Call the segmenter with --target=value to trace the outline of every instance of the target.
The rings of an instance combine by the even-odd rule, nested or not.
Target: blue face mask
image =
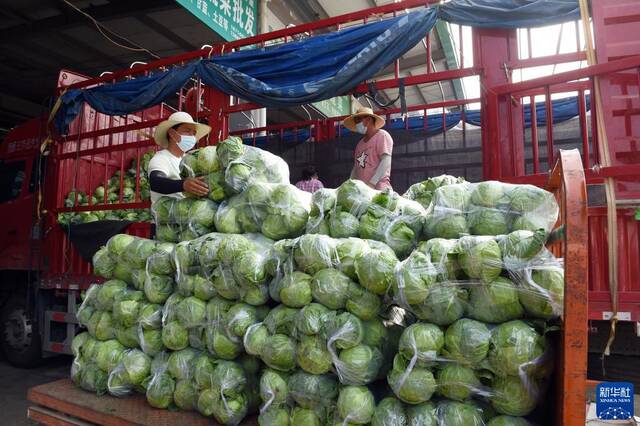
[[[365,135],[367,131],[367,127],[361,122],[358,122],[360,123],[357,123],[355,129],[357,133]]]
[[[197,142],[196,137],[192,135],[179,135],[181,136],[181,140],[177,143],[178,147],[185,153],[192,149],[196,144]]]

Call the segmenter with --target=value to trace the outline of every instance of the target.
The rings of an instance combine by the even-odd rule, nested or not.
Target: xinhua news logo
[[[598,419],[605,420],[626,420],[634,417],[634,387],[632,383],[624,382],[603,382],[598,385],[596,389],[596,411]]]

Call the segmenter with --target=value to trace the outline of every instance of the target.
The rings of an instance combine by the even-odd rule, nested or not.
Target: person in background
[[[354,163],[351,173],[351,178],[361,180],[371,187],[380,190],[387,188],[391,189],[390,176],[393,145],[393,140],[390,134],[381,128],[385,125],[385,119],[373,113],[371,108],[361,107],[355,113],[344,120],[343,125],[350,130],[363,135],[362,139],[358,143],[355,150]]]
[[[323,184],[318,178],[318,174],[316,168],[313,166],[306,166],[302,171],[302,179],[295,184],[296,187],[304,191],[312,193],[320,189],[324,188]]]
[[[154,136],[155,143],[162,148],[151,159],[148,167],[150,190],[150,194],[152,205],[162,196],[171,196],[177,198],[184,197],[183,192],[188,192],[200,197],[208,195],[208,186],[199,178],[191,178],[181,179],[179,165],[184,154],[194,148],[199,140],[210,132],[211,128],[206,125],[195,122],[187,112],[175,112],[166,120],[160,123],[156,128]]]

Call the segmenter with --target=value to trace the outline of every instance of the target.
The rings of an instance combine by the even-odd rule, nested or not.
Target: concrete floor
[[[71,357],[58,357],[48,360],[40,367],[28,370],[16,368],[10,365],[0,356],[0,415],[1,417],[0,424],[14,426],[33,425],[27,419],[26,415],[28,404],[26,397],[27,391],[30,387],[60,379],[68,376],[71,361]]]

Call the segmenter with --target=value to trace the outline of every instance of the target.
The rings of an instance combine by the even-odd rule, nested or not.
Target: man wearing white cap
[[[371,187],[380,190],[387,188],[391,189],[390,178],[392,152],[393,148],[393,140],[390,134],[382,128],[386,122],[383,118],[373,113],[372,108],[360,107],[357,112],[344,120],[343,124],[350,130],[362,134],[363,138],[358,143],[355,150],[354,163],[351,173],[351,178],[361,180]]]
[[[155,143],[164,149],[158,151],[150,161],[148,169],[149,173],[150,193],[152,204],[156,202],[162,196],[170,196],[178,198],[184,197],[183,192],[188,192],[197,196],[207,196],[209,187],[199,178],[181,179],[179,165],[182,157],[197,144],[198,140],[207,135],[212,130],[209,126],[195,122],[187,112],[175,112],[166,120],[160,123],[156,128],[154,136]]]

